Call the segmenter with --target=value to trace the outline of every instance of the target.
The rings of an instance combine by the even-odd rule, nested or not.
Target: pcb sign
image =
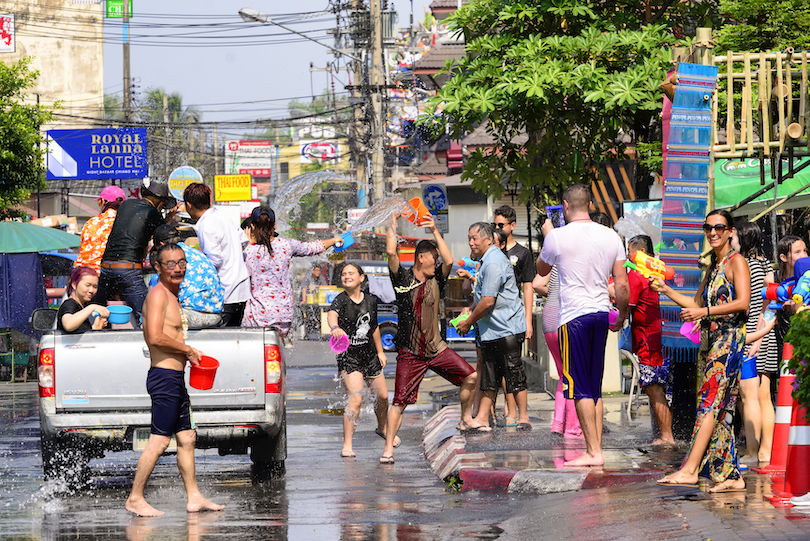
[[[229,174],[248,174],[254,177],[270,177],[276,152],[275,148],[270,140],[239,140],[226,141],[225,150],[225,172]]]
[[[247,174],[239,174],[235,175],[215,175],[215,199],[217,202],[228,201],[249,201],[252,199],[251,180],[251,175]]]
[[[0,14],[0,53],[11,53],[15,52],[15,41],[14,14]]]
[[[124,179],[143,178],[147,176],[147,151],[146,128],[120,128],[111,129],[51,130],[47,132],[48,153],[47,158],[47,180],[106,179]]]

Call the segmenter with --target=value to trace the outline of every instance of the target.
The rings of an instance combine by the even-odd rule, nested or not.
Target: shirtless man
[[[186,331],[178,298],[179,287],[185,275],[186,261],[183,250],[176,244],[170,243],[159,247],[154,260],[160,279],[159,283],[148,293],[143,308],[143,333],[151,355],[151,368],[147,377],[147,389],[152,399],[152,421],[150,439],[138,462],[132,489],[125,506],[127,510],[140,516],[159,516],[164,514],[147,503],[144,497],[144,489],[156,463],[168,446],[174,433],[177,441],[177,464],[187,492],[187,512],[222,510],[224,506],[212,503],[201,495],[196,480],[194,455],[196,436],[188,395],[184,381],[184,369],[187,360],[194,365],[198,365],[203,352],[184,344]]]

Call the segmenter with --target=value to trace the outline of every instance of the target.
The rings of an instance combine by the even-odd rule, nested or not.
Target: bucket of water
[[[207,356],[203,356],[198,366],[192,365],[189,380],[189,384],[194,388],[200,390],[208,390],[212,388],[217,370],[219,366],[219,362],[214,358]]]
[[[612,326],[616,323],[617,319],[618,321],[619,312],[618,310],[611,307],[609,310],[609,325]]]
[[[416,197],[411,199],[410,199],[409,203],[415,211],[415,213],[407,217],[414,225],[421,226],[423,221],[431,215],[429,211],[423,202],[421,198]]]
[[[338,338],[330,337],[329,344],[334,353],[338,354],[346,351],[350,345],[349,341],[348,336],[344,334]]]
[[[132,308],[128,306],[118,305],[112,305],[107,307],[110,313],[108,318],[108,322],[112,324],[124,324],[129,323],[132,311]]]
[[[680,329],[680,333],[696,344],[700,344],[700,322],[684,322]]]
[[[339,245],[335,245],[334,249],[336,252],[340,252],[353,245],[354,244],[354,240],[353,236],[351,232],[346,232],[339,237],[343,240]]]

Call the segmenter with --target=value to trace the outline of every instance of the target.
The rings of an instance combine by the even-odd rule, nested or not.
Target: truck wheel
[[[396,325],[392,323],[384,323],[379,326],[382,346],[386,352],[390,352],[395,351],[395,340],[398,330]]]
[[[283,477],[285,473],[285,462],[287,455],[286,409],[282,415],[281,426],[278,433],[275,436],[253,440],[250,445],[251,449],[250,456],[253,463],[252,476],[254,480],[258,480],[275,479]]]
[[[73,487],[85,485],[90,480],[89,455],[83,450],[78,448],[79,442],[67,440],[61,440],[47,437],[43,435],[41,439],[41,446],[44,480],[62,480],[68,483]]]
[[[255,481],[262,481],[283,478],[286,472],[284,461],[274,461],[254,461],[251,470],[251,478]]]

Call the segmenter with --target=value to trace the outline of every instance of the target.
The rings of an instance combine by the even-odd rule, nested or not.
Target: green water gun
[[[461,314],[455,318],[451,320],[450,319],[450,324],[455,328],[457,328],[459,323],[469,318],[470,312],[466,312]]]

